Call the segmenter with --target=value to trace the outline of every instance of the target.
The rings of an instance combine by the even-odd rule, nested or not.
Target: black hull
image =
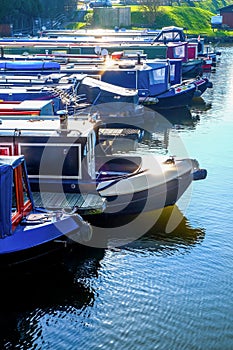
[[[170,96],[166,96],[166,93],[156,97],[160,100],[156,103],[151,103],[147,104],[146,101],[143,104],[147,107],[153,110],[158,111],[162,109],[182,108],[190,105],[195,92],[195,89],[191,89],[193,90],[189,90],[183,94],[178,94]]]
[[[161,185],[149,189],[145,188],[145,190],[131,194],[126,194],[118,196],[106,196],[102,195],[102,197],[106,199],[106,208],[104,212],[109,215],[120,215],[137,214],[144,211],[147,212],[151,211],[175,204],[191,183],[193,179],[191,172],[189,170],[188,172],[179,177]],[[93,192],[97,193],[96,188],[97,182],[79,182],[79,187],[80,191]],[[50,183],[47,188],[48,193],[56,192],[56,184]],[[66,194],[70,193],[70,184],[63,184],[63,189]],[[86,218],[85,213],[81,213],[85,220]],[[78,194],[74,189],[73,191],[73,195]],[[54,206],[49,209],[56,209]],[[102,214],[99,212],[98,216]],[[45,207],[46,203],[44,203]]]
[[[125,215],[138,214],[142,212],[148,212],[163,208],[169,206],[174,205],[182,195],[192,182],[193,178],[190,172],[184,174],[181,179],[175,179],[170,181],[163,185],[154,187],[155,188],[134,193],[132,197],[129,195],[122,195],[118,197],[114,196],[107,197],[107,207],[104,214],[111,215]]]
[[[7,272],[5,271],[10,271],[14,272],[18,270],[24,269],[24,268],[28,270],[41,269],[41,263],[46,264],[46,262],[56,264],[60,261],[64,254],[70,251],[73,244],[65,238],[58,240],[52,241],[48,243],[22,251],[6,254],[0,256],[0,271]]]

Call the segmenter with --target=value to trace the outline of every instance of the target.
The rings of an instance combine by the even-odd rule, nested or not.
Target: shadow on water
[[[195,245],[199,244],[204,240],[205,234],[205,230],[202,228],[193,228],[186,217],[182,213],[176,205],[164,208],[155,224],[141,237],[137,240],[127,245],[127,249],[136,249],[142,251],[150,251],[160,253],[167,255],[180,253],[184,253],[190,251]],[[147,220],[147,216],[155,215],[155,213],[145,213],[144,220]]]
[[[77,310],[84,310],[88,305],[93,305],[95,298],[95,292],[91,286],[90,279],[98,277],[98,270],[100,266],[100,261],[104,255],[104,250],[100,249],[87,249],[82,246],[78,246],[72,253],[67,255],[61,263],[54,265],[53,262],[44,266],[40,266],[41,272],[38,270],[34,273],[24,270],[17,270],[17,273],[12,272],[9,276],[3,276],[1,286],[0,313],[0,325],[1,329],[0,344],[0,349],[10,349],[21,348],[25,349],[22,344],[24,342],[28,343],[26,348],[34,348],[33,341],[33,329],[38,327],[38,322],[43,315],[57,313],[61,312],[71,307]]]
[[[192,105],[190,107],[190,111],[198,118],[201,114],[211,109],[212,107],[212,103],[208,102],[206,102],[202,97],[198,97],[194,99],[193,98]]]
[[[172,251],[177,252],[183,252],[186,250],[190,250],[193,246],[202,242],[206,233],[203,228],[193,228],[186,217],[182,213],[176,205],[149,212],[144,212],[137,216],[133,215],[118,216],[116,215],[110,217],[106,216],[100,222],[96,222],[96,226],[94,229],[94,242],[101,243],[110,249],[119,249],[123,248],[132,249],[140,249],[142,252],[146,250],[157,251],[162,251],[166,254],[170,254]],[[102,230],[97,229],[99,224]]]
[[[199,117],[192,113],[190,107],[186,106],[177,108],[169,109],[165,109],[160,111],[160,113],[157,113],[157,117],[162,116],[162,118],[161,119],[157,118],[159,120],[158,127],[155,122],[155,130],[160,128],[164,126],[165,127],[173,127],[177,125],[183,126],[184,128],[188,127],[189,128],[195,128],[197,123],[199,122]],[[160,122],[161,120],[161,124],[160,126]]]
[[[60,264],[55,264],[40,266],[41,270],[34,274],[27,271],[17,272],[17,275],[5,276],[2,285],[0,307],[0,322],[1,330],[0,349],[26,349],[39,348],[43,342],[43,332],[48,332],[58,331],[57,323],[61,322],[64,317],[70,320],[65,327],[81,327],[83,317],[88,319],[88,307],[93,307],[97,299],[96,281],[99,276],[99,270],[106,251],[105,249],[95,249],[79,245],[72,253],[68,254]],[[159,214],[154,212],[146,213],[141,217],[141,225],[152,216],[158,216],[156,222],[144,235],[128,244],[117,249],[128,251],[133,254],[160,254],[165,255],[178,254],[187,252],[204,239],[204,230],[192,227],[176,205],[162,210]],[[123,219],[117,218],[111,218],[111,223],[116,222]],[[61,337],[71,336],[61,331]],[[109,249],[114,251],[114,247]]]

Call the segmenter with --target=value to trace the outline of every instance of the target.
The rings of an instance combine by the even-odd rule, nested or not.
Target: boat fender
[[[193,172],[193,180],[201,180],[206,178],[207,176],[207,170],[205,169],[199,169]]]
[[[194,97],[200,97],[202,93],[201,91],[197,89],[194,94]]]
[[[77,236],[77,241],[82,242],[87,242],[91,240],[92,238],[93,233],[93,229],[91,225],[86,221],[85,222],[82,216],[77,213],[77,209],[76,207],[67,215],[71,215],[77,222],[80,227],[80,231]],[[75,237],[75,236],[70,235],[72,236],[67,236],[72,240],[76,240]]]
[[[135,64],[119,64],[119,68],[122,69],[128,69],[135,68]]]
[[[213,83],[209,81],[208,81],[206,86],[208,87],[206,88],[213,88]]]
[[[91,240],[92,238],[93,233],[93,229],[91,225],[88,222],[84,221],[83,221],[81,225],[81,229],[80,236],[82,242],[87,242]]]

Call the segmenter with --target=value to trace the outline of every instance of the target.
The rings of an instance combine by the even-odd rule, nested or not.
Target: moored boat
[[[105,155],[98,141],[98,132],[99,124],[81,118],[63,118],[61,125],[59,119],[33,121],[27,120],[17,121],[17,131],[15,121],[4,119],[2,121],[0,137],[0,149],[11,154],[24,154],[27,161],[29,178],[34,193],[46,193],[44,199],[46,204],[51,193],[63,192],[75,195],[85,193],[98,194],[107,201],[106,214],[134,214],[144,211],[149,211],[175,204],[190,185],[194,179],[204,179],[206,175],[206,170],[200,170],[197,162],[190,159],[182,159],[156,156],[152,154],[147,156],[138,154]],[[56,200],[51,206],[59,205]]]
[[[49,211],[42,207],[36,207],[34,203],[33,196],[30,187],[24,157],[22,156],[0,156],[0,253],[0,269],[16,266],[34,261],[48,255],[67,248],[71,243],[83,243],[89,241],[92,236],[92,229],[90,225],[82,219],[80,215],[72,213],[71,214],[60,211]]]
[[[0,116],[2,115],[7,116],[5,115],[14,116],[12,115],[19,116],[29,116],[27,115],[36,116],[50,116],[54,115],[54,109],[53,100],[26,100],[22,101],[0,101]]]
[[[68,74],[83,74],[99,76],[101,81],[129,89],[137,89],[140,102],[155,110],[162,108],[171,108],[189,105],[194,95],[196,88],[195,84],[191,83],[178,83],[174,86],[170,84],[170,63],[166,60],[154,60],[144,61],[135,62],[131,61],[120,61],[108,60],[105,65],[96,66],[82,65],[61,66],[61,72]],[[180,74],[180,70],[176,69],[174,74]]]

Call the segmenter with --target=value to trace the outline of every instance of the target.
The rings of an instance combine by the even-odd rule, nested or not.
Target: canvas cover
[[[14,71],[21,70],[26,70],[24,71],[31,70],[37,70],[35,71],[42,70],[59,70],[60,68],[60,64],[56,62],[52,62],[34,61],[7,61],[5,62],[0,62],[0,69],[3,70],[16,70]]]
[[[170,83],[170,85],[181,84],[182,82],[182,60],[180,59],[168,59],[167,62],[169,66],[169,75],[168,79]],[[155,65],[155,62],[148,61],[147,64],[152,67],[156,66]],[[158,59],[156,59],[156,63],[158,63],[161,61]],[[164,60],[163,61],[164,63]]]
[[[139,91],[141,91],[142,92],[138,95],[143,97],[143,90],[145,90],[147,85],[149,93],[148,97],[149,96],[156,96],[167,90],[169,88],[168,83],[168,76],[169,68],[167,63],[156,63],[151,65],[150,64],[150,69],[145,70],[141,70],[139,71],[138,80]]]
[[[89,77],[85,77],[82,81],[78,87],[77,92],[78,96],[83,94],[86,95],[87,101],[92,104],[111,103],[111,107],[113,102],[117,102],[137,104],[138,102],[138,93],[134,88],[134,90],[118,86],[98,80]]]
[[[167,46],[168,47],[167,54],[167,58],[172,59],[182,59],[183,62],[187,62],[188,60],[188,43],[186,42],[181,42],[179,43],[168,43]]]
[[[127,70],[128,69],[108,70],[104,71],[101,76],[101,79],[106,82],[127,88],[137,89],[139,97],[155,96],[167,90],[168,88],[168,65],[165,61],[165,63],[156,63],[153,65],[147,65],[138,68]]]

